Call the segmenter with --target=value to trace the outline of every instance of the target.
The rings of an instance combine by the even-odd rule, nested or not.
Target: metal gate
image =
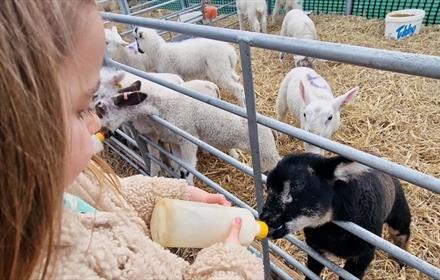
[[[147,27],[165,31],[185,34],[238,44],[239,45],[246,102],[246,109],[215,98],[211,98],[180,86],[151,76],[146,73],[106,58],[106,63],[206,103],[247,119],[248,123],[253,168],[249,167],[157,116],[150,117],[155,121],[237,168],[246,174],[254,177],[258,212],[226,190],[195,169],[191,167],[142,135],[135,135],[135,141],[118,129],[118,134],[131,144],[139,148],[141,157],[112,136],[106,143],[141,173],[146,174],[143,168],[150,160],[157,162],[172,176],[179,177],[175,173],[149,154],[145,149],[146,143],[151,145],[193,174],[211,188],[222,194],[236,205],[251,210],[256,217],[264,204],[262,186],[267,178],[261,174],[259,156],[257,123],[263,125],[348,158],[439,194],[440,190],[440,180],[431,176],[319,136],[307,132],[300,129],[256,113],[251,62],[251,47],[255,47],[291,53],[366,67],[426,77],[440,79],[440,57],[407,53],[317,41],[310,41],[265,34],[257,34],[249,32],[199,25],[109,13],[101,13],[106,20],[126,24]],[[407,264],[435,279],[440,279],[440,269],[414,256],[389,242],[350,222],[333,222],[339,226]],[[264,260],[266,280],[270,278],[271,271],[283,279],[293,279],[287,273],[269,259],[269,251],[282,258],[288,263],[312,279],[321,279],[292,256],[271,242],[266,240],[262,242],[262,254],[252,246],[248,248]],[[290,242],[345,279],[358,279],[349,273],[312,249],[306,244],[291,234],[285,237]]]

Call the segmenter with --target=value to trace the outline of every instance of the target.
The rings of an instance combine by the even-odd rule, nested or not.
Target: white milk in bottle
[[[245,246],[250,245],[255,238],[263,239],[267,236],[268,228],[264,222],[256,221],[250,211],[244,208],[228,207],[214,204],[210,204],[172,199],[165,198],[159,201],[154,208],[150,225],[151,234],[154,241],[165,247],[192,248],[206,248],[218,242],[223,242],[228,237],[234,217],[240,217],[242,221],[239,239],[241,244]]]

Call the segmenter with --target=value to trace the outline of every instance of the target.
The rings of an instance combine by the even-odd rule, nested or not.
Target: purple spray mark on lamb
[[[315,82],[315,80],[320,80],[322,79],[318,76],[317,76],[310,74],[305,75],[307,76],[307,80],[309,81],[311,85],[317,88],[326,89],[329,87],[325,84],[321,84],[321,85]]]

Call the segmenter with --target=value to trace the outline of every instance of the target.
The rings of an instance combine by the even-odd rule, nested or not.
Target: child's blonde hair
[[[75,43],[80,37],[77,33],[84,21],[80,21],[85,12],[95,9],[94,0],[48,0],[40,1],[18,0],[2,1],[0,12],[0,137],[0,280],[30,279],[38,266],[43,279],[48,273],[48,265],[51,259],[51,249],[58,238],[61,216],[64,185],[65,124],[63,118],[63,106],[58,73],[63,65],[65,58],[72,54]],[[100,161],[95,161],[90,171],[103,180],[110,181],[117,185],[116,176],[101,176]]]

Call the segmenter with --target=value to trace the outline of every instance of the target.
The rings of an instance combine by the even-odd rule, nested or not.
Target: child
[[[163,279],[263,279],[262,262],[238,243],[240,220],[233,221],[230,235],[226,241],[202,250],[192,265],[153,242],[149,236],[149,221],[153,205],[162,197],[168,197],[228,205],[223,196],[210,194],[194,187],[190,187],[182,180],[136,176],[120,179],[98,158],[92,158],[91,135],[101,127],[98,119],[87,109],[94,92],[99,85],[99,74],[105,47],[103,24],[93,0],[47,0],[43,1],[10,0],[2,2],[0,13],[0,106],[0,279]],[[72,200],[88,206],[79,211],[70,208]],[[62,205],[65,192],[67,204]]]

